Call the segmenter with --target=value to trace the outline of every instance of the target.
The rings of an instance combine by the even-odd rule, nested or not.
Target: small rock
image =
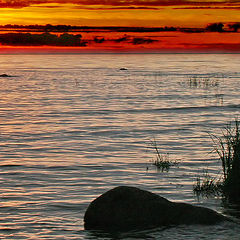
[[[7,74],[1,74],[0,77],[15,77]]]

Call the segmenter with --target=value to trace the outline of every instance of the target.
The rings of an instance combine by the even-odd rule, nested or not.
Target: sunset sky
[[[148,51],[152,50],[163,51],[223,51],[240,52],[240,1],[236,0],[175,0],[171,1],[165,0],[0,0],[0,25],[14,24],[21,25],[44,25],[48,24],[55,25],[88,26],[105,27],[162,27],[167,26],[176,28],[175,32],[153,32],[133,33],[113,31],[109,30],[108,32],[100,31],[79,31],[85,44],[79,44],[83,47],[76,47],[80,51],[87,51],[92,50],[103,51],[108,50],[125,51],[136,49],[142,51]],[[41,38],[38,42],[27,39],[26,42],[19,43],[18,40],[23,38],[16,35],[9,39],[7,35],[3,36],[8,30],[2,29],[0,36],[0,52],[9,51],[9,46],[19,52],[18,46],[31,47],[28,49],[36,49],[36,46],[45,46],[45,43],[41,44]],[[223,23],[223,31],[205,31],[193,33],[185,33],[182,28],[200,28],[204,29],[209,23]],[[228,24],[239,23],[239,29],[234,32],[230,29]],[[105,39],[103,42],[95,42],[94,37]],[[125,41],[118,41],[118,39],[125,38]],[[54,46],[59,46],[60,39]],[[32,35],[31,38],[36,39],[37,37]]]
[[[0,24],[20,24],[24,25],[31,24],[65,24],[76,25],[99,26],[145,26],[149,27],[156,26],[167,26],[194,27],[204,27],[207,23],[216,22],[240,22],[240,1],[234,0],[204,0],[200,1],[194,0],[175,0],[171,1],[165,0],[0,0]]]

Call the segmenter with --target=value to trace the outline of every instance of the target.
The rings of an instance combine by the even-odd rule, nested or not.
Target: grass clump
[[[238,119],[235,119],[234,123],[229,123],[222,133],[224,135],[221,137],[217,137],[213,136],[212,138],[215,145],[215,149],[220,159],[222,164],[223,180],[223,192],[225,196],[231,200],[240,202],[240,123]]]
[[[217,87],[219,86],[219,80],[217,79],[206,78],[202,77],[202,78],[194,76],[195,77],[191,77],[188,81],[188,85],[190,88],[194,88],[207,89]]]
[[[155,139],[151,141],[151,145],[153,149],[154,149],[156,153],[156,158],[151,161],[153,165],[157,167],[158,170],[163,171],[167,171],[171,168],[170,167],[177,164],[177,162],[175,161],[170,160],[168,152],[167,154],[161,154],[159,150]]]
[[[218,178],[214,177],[213,177],[209,174],[207,170],[205,170],[203,176],[201,177],[197,177],[196,182],[193,186],[193,190],[196,195],[198,196],[202,195],[203,196],[212,196],[221,195],[222,193],[222,189],[223,185],[222,184],[222,180]]]
[[[214,150],[218,155],[221,162],[222,168],[222,176],[221,181],[216,179],[212,178],[209,174],[205,175],[203,179],[197,178],[196,184],[194,186],[194,192],[200,193],[206,195],[207,195],[213,191],[216,192],[222,192],[226,199],[227,199],[231,202],[236,202],[240,203],[240,123],[238,119],[235,119],[234,123],[230,123],[223,129],[221,138],[216,136],[211,135],[212,140],[214,144]]]

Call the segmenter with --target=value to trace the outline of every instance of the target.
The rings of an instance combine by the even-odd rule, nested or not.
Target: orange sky
[[[165,0],[0,0],[0,24],[21,24],[25,25],[30,24],[64,24],[77,25],[100,26],[159,26],[202,27],[211,22],[240,22],[240,1],[232,0],[204,0],[200,1],[194,0],[175,0],[171,1]]]
[[[240,0],[175,0],[171,1],[165,0],[0,0],[0,25],[10,24],[27,25],[37,24],[42,25],[49,24],[56,25],[60,24],[82,26],[121,26],[144,27],[161,27],[165,26],[184,27],[205,27],[210,23],[223,22],[227,27],[227,23],[240,22]],[[113,36],[100,34],[100,37],[104,37],[106,41],[100,44],[95,44],[93,40],[97,33],[81,33],[84,39],[87,43],[86,47],[77,48],[77,49],[72,48],[72,51],[112,50],[113,49],[118,51],[131,50],[149,51],[153,50],[164,51],[206,51],[210,50],[215,51],[221,51],[223,50],[240,52],[240,33],[183,33],[179,32],[157,33],[143,33],[141,37],[151,38],[155,41],[150,44],[141,44],[135,45],[131,42],[136,36],[132,34],[129,41],[125,41],[120,44],[113,40],[119,37],[123,37],[125,33],[119,33],[115,32]],[[14,51],[34,51],[37,47],[21,48],[15,47],[10,48]],[[0,53],[10,51],[9,46],[3,45],[0,48]]]

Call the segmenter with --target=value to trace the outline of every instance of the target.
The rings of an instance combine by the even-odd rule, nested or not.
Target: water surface
[[[209,134],[221,134],[221,129],[238,115],[240,108],[239,85],[240,74],[239,65],[240,55],[234,54],[91,54],[80,55],[0,55],[0,74],[8,74],[14,77],[0,78],[0,194],[1,198],[0,217],[0,239],[108,239],[110,236],[97,236],[90,232],[84,231],[83,224],[84,213],[89,203],[95,198],[107,190],[119,185],[130,185],[154,192],[175,201],[182,201],[211,208],[223,214],[229,214],[219,198],[197,199],[193,194],[192,188],[197,176],[207,169],[214,176],[219,174],[221,170],[216,154],[212,153],[213,147]],[[119,236],[123,238],[168,239],[237,239],[240,234],[239,226],[232,224],[223,224],[212,227],[204,226],[180,226],[175,228],[154,230]],[[160,172],[149,162],[155,158],[155,153],[150,147],[150,142],[155,139],[162,154],[169,153],[170,159],[178,160],[179,164],[173,167],[167,172]],[[128,69],[121,72],[120,68]]]

